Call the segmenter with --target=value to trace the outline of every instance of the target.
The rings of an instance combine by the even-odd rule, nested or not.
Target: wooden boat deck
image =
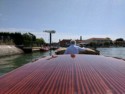
[[[51,57],[46,57],[25,65],[5,75],[0,77],[0,94],[125,94],[125,61],[112,58],[108,57],[93,55],[77,55],[73,58],[69,55],[57,55],[59,56]]]

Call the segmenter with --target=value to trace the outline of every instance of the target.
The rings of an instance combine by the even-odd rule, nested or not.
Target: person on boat
[[[65,50],[64,54],[79,54],[80,52],[88,54],[97,54],[97,52],[89,48],[82,47],[82,48],[76,45],[76,41],[75,40],[71,40],[70,42],[70,46]]]
[[[76,41],[75,40],[71,40],[70,42],[70,46],[65,50],[64,54],[79,54],[80,51],[83,51],[87,49],[83,47],[83,48],[80,47],[76,45]]]

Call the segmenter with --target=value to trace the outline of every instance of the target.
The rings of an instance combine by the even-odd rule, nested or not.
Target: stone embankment
[[[22,50],[19,48],[13,45],[0,45],[0,57],[6,56],[17,55],[15,54],[20,54],[24,53],[23,50]]]

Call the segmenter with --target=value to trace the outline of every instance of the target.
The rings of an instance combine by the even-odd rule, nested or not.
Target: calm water
[[[100,48],[96,49],[99,50],[101,55],[113,57],[116,57],[125,59],[125,47],[123,48],[124,47],[120,48]]]
[[[39,52],[35,52],[31,54],[25,54],[12,56],[8,57],[0,58],[0,75],[6,74],[6,73],[15,69],[25,64],[30,62],[35,59],[38,58],[50,55],[50,52],[44,52],[46,53]],[[96,49],[100,51],[101,55],[113,57],[117,57],[125,59],[125,48],[97,48],[99,49]],[[54,51],[52,51],[52,54],[54,54]]]
[[[48,52],[43,52],[45,53],[41,52],[35,52],[31,54],[27,54],[17,55],[6,57],[0,58],[0,76],[4,74],[17,68],[27,63],[28,63],[37,58],[41,58],[45,56],[49,56],[50,55],[50,51]],[[54,54],[54,51],[52,51],[52,54]]]

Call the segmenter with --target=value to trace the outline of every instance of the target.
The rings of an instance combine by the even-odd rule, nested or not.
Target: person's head
[[[75,40],[71,40],[70,43],[72,45],[76,45],[76,41]]]

